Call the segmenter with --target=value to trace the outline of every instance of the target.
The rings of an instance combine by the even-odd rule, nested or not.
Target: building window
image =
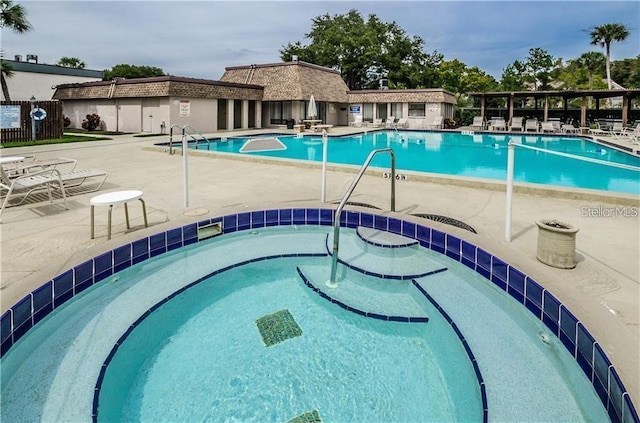
[[[392,103],[391,106],[391,115],[395,118],[402,118],[403,116],[403,112],[402,103]]]
[[[387,103],[377,103],[376,108],[377,115],[376,116],[377,118],[386,119],[387,117]]]
[[[409,103],[409,117],[425,117],[425,103]]]
[[[364,103],[363,106],[363,121],[366,122],[373,122],[373,103]]]
[[[270,124],[286,124],[286,120],[292,118],[292,101],[285,101],[283,102],[270,102],[269,108],[270,112]]]

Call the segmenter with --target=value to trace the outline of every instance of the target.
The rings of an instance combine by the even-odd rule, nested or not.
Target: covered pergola
[[[596,112],[599,111],[599,100],[609,98],[622,97],[622,118],[623,125],[627,126],[628,116],[632,99],[640,97],[640,89],[618,89],[614,90],[571,90],[537,91],[513,91],[491,92],[480,92],[468,93],[473,98],[479,98],[481,103],[481,115],[485,118],[485,112],[487,99],[498,98],[503,98],[507,100],[508,117],[510,121],[514,114],[514,106],[516,99],[525,99],[534,98],[535,110],[538,111],[538,103],[541,98],[544,102],[544,120],[548,119],[550,98],[562,98],[565,112],[568,110],[568,104],[569,100],[577,98],[582,98],[580,121],[580,127],[587,127],[587,112],[588,98],[590,97],[596,100],[595,105]]]

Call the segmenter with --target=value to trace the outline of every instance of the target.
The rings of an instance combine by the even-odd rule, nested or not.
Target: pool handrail
[[[355,177],[344,195],[335,212],[334,223],[334,230],[332,254],[332,261],[330,279],[324,284],[329,288],[336,288],[340,285],[336,281],[336,277],[339,245],[340,225],[340,219],[343,209],[354,190],[373,158],[376,154],[386,152],[390,153],[391,159],[391,172],[390,176],[391,180],[391,211],[395,213],[395,155],[392,148],[384,148],[371,151],[371,152]]]

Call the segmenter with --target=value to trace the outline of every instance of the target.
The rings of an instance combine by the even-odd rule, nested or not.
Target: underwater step
[[[362,240],[372,245],[388,248],[395,248],[408,247],[418,245],[418,241],[404,236],[377,229],[361,227],[357,227],[356,232]]]
[[[437,260],[434,253],[421,247],[417,243],[393,248],[374,245],[362,239],[361,234],[352,229],[341,229],[339,243],[338,258],[341,263],[355,270],[381,278],[400,279],[409,279],[427,276],[447,270],[446,266]],[[331,232],[327,238],[327,251],[331,254],[333,250],[333,236]],[[382,235],[377,234],[375,238],[382,239]],[[404,242],[400,237],[393,240]],[[387,237],[387,242],[394,237]],[[395,234],[386,233],[390,236]]]
[[[385,320],[412,322],[426,322],[428,318],[428,310],[432,310],[432,306],[424,296],[413,284],[410,280],[399,280],[383,279],[363,274],[340,265],[338,271],[339,287],[335,289],[328,289],[325,284],[329,277],[330,269],[324,264],[306,264],[298,267],[298,272],[304,283],[322,297],[341,306],[350,311],[369,317]]]

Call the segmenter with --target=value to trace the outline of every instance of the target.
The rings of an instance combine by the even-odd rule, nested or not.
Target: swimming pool
[[[9,421],[58,420],[110,420],[125,415],[143,420],[200,420],[225,415],[231,420],[285,421],[308,412],[317,412],[324,421],[346,421],[382,413],[378,420],[509,420],[588,420],[639,421],[614,367],[583,325],[550,293],[510,265],[465,241],[422,225],[390,217],[352,211],[344,212],[343,257],[353,267],[373,266],[365,277],[355,268],[340,267],[341,289],[318,292],[329,272],[328,244],[333,213],[332,209],[267,209],[219,217],[153,235],[103,254],[60,275],[26,297],[2,316],[2,419]],[[287,309],[303,333],[266,348],[255,322],[266,314]],[[357,228],[371,228],[417,240],[419,245],[385,251],[363,242]],[[198,242],[198,228],[220,222],[225,235]],[[353,295],[355,289],[366,289],[369,295]],[[356,312],[369,308],[367,316]]]
[[[328,162],[335,163],[361,165],[373,149],[389,147],[394,148],[397,169],[467,177],[506,180],[507,146],[510,140],[518,144],[581,156],[606,162],[611,162],[640,168],[640,158],[578,137],[527,135],[466,134],[455,132],[377,131],[354,136],[329,137]],[[640,194],[640,172],[577,160],[532,150],[516,149],[515,172],[514,177],[517,182],[600,190],[625,193]],[[322,161],[322,148],[321,137],[305,135],[301,138],[289,135],[277,135],[278,139],[285,145],[287,149],[275,151],[239,152],[248,138],[235,138],[217,139],[207,144],[199,144],[197,149],[208,149],[212,151],[314,161]],[[389,157],[377,157],[372,161],[372,166],[389,167]]]

